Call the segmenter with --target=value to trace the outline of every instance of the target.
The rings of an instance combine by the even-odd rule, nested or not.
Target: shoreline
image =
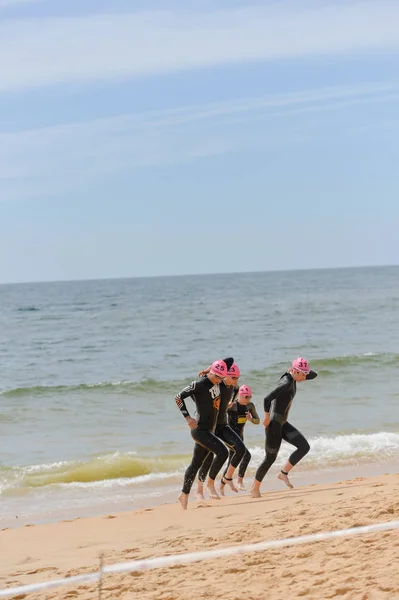
[[[399,473],[372,477],[357,477],[335,483],[297,486],[294,490],[264,491],[261,499],[252,499],[247,495],[226,497],[198,510],[193,502],[185,512],[176,503],[95,517],[70,519],[52,523],[2,530],[0,536],[0,589],[97,571],[101,554],[105,564],[246,544],[397,520],[399,516]],[[126,575],[107,575],[103,582],[103,599],[182,600],[222,597],[226,600],[239,600],[245,590],[245,600],[264,600],[265,594],[272,600],[304,597],[311,599],[334,598],[369,600],[399,597],[399,530],[363,535],[255,553]],[[95,586],[89,584],[78,587],[70,586],[25,596],[34,600],[78,597],[87,600],[94,598]]]
[[[169,484],[165,489],[147,486],[132,486],[131,498],[117,502],[110,501],[95,503],[85,506],[79,506],[39,513],[19,514],[12,516],[0,517],[0,531],[5,528],[19,528],[28,525],[38,525],[57,522],[68,519],[100,517],[110,513],[120,513],[166,505],[174,504],[177,500],[183,478],[182,473],[181,481],[172,488]],[[290,477],[295,489],[299,487],[321,484],[336,483],[341,481],[358,477],[372,477],[397,473],[399,469],[398,462],[391,461],[382,463],[370,463],[346,466],[335,468],[327,468],[322,472],[318,470],[307,470],[300,468],[294,470]],[[286,488],[284,484],[276,478],[279,468],[273,466],[262,484],[262,493],[277,491],[283,492]],[[238,497],[243,497],[247,494],[253,479],[253,473],[248,472],[245,481],[247,491],[239,493]],[[194,505],[194,498],[196,485],[195,481],[190,495],[189,508]],[[235,494],[228,489],[226,498],[234,498]]]

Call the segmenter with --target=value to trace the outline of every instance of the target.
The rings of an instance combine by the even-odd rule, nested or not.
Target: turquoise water
[[[289,418],[311,441],[312,451],[298,470],[317,473],[320,469],[399,461],[399,393],[397,382],[399,359],[399,267],[136,279],[0,286],[1,367],[0,404],[0,492],[2,520],[13,516],[49,515],[63,507],[78,514],[96,504],[116,504],[167,496],[179,488],[184,468],[189,461],[192,444],[186,423],[175,406],[174,395],[214,359],[232,355],[242,370],[241,382],[251,385],[258,410],[262,412],[263,398],[296,355],[304,355],[319,374],[318,379],[301,384]],[[262,426],[246,425],[246,438],[253,455],[248,476],[261,459],[264,437]],[[282,446],[281,461],[287,456],[288,449]]]

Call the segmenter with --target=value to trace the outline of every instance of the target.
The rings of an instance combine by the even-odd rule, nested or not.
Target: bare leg
[[[183,509],[183,510],[187,510],[188,501],[189,497],[189,494],[186,494],[182,492],[179,496],[178,499]]]
[[[245,491],[246,488],[245,487],[243,482],[243,478],[239,476],[237,479],[237,489],[241,491]]]
[[[225,487],[223,482],[225,482],[231,489],[231,490],[237,493],[238,491],[233,482],[233,476],[235,471],[235,467],[230,464],[224,476],[223,475],[221,486]]]
[[[260,482],[255,479],[251,488],[250,495],[253,498],[261,498],[260,488],[261,484],[261,482]]]
[[[223,497],[225,494],[225,485],[227,484],[230,488],[233,491],[237,493],[238,489],[234,484],[232,479],[228,479],[226,476],[223,476],[219,487],[219,491]]]
[[[225,426],[221,431],[223,441],[230,449],[231,462],[230,460],[221,480],[219,488],[221,495],[224,495],[226,485],[228,485],[233,492],[237,493],[238,491],[233,481],[233,477],[236,469],[242,460],[246,452],[246,448],[240,435],[228,426]]]
[[[284,482],[288,487],[292,489],[294,487],[290,481],[288,477],[288,473],[290,472],[293,467],[293,465],[291,465],[289,461],[287,461],[277,476],[280,480]]]
[[[202,481],[198,480],[197,490],[196,495],[196,501],[200,503],[205,503],[206,501],[204,496],[203,485],[204,485]]]
[[[214,499],[220,499],[220,497],[217,492],[215,486],[215,480],[211,479],[208,476],[207,490],[209,493],[211,498]]]

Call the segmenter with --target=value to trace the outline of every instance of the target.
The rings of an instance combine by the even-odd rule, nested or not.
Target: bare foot
[[[277,475],[278,479],[279,479],[285,483],[288,487],[292,489],[294,487],[289,480],[288,475],[285,474],[281,472]]]
[[[179,496],[178,499],[181,505],[184,510],[187,510],[188,501],[189,495],[182,492]]]
[[[208,485],[207,488],[207,490],[209,494],[212,499],[220,499],[220,497],[217,492],[214,485]]]
[[[261,498],[261,494],[259,489],[256,489],[252,488],[250,492],[250,496],[253,498]]]
[[[203,492],[197,492],[195,496],[197,502],[203,504],[207,503],[206,502],[206,500],[204,496]]]
[[[244,485],[243,486],[243,482],[238,482],[238,480],[236,485],[238,490],[241,491],[246,491],[246,489]]]
[[[238,490],[235,486],[233,482],[233,480],[228,479],[225,477],[223,477],[222,480],[222,482],[226,482],[224,483],[229,486],[232,491],[237,493],[238,491]]]

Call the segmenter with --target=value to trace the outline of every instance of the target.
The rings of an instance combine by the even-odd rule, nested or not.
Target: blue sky
[[[0,0],[0,282],[26,281],[334,267],[399,263],[399,2],[395,0],[275,1],[201,0],[112,0]]]

